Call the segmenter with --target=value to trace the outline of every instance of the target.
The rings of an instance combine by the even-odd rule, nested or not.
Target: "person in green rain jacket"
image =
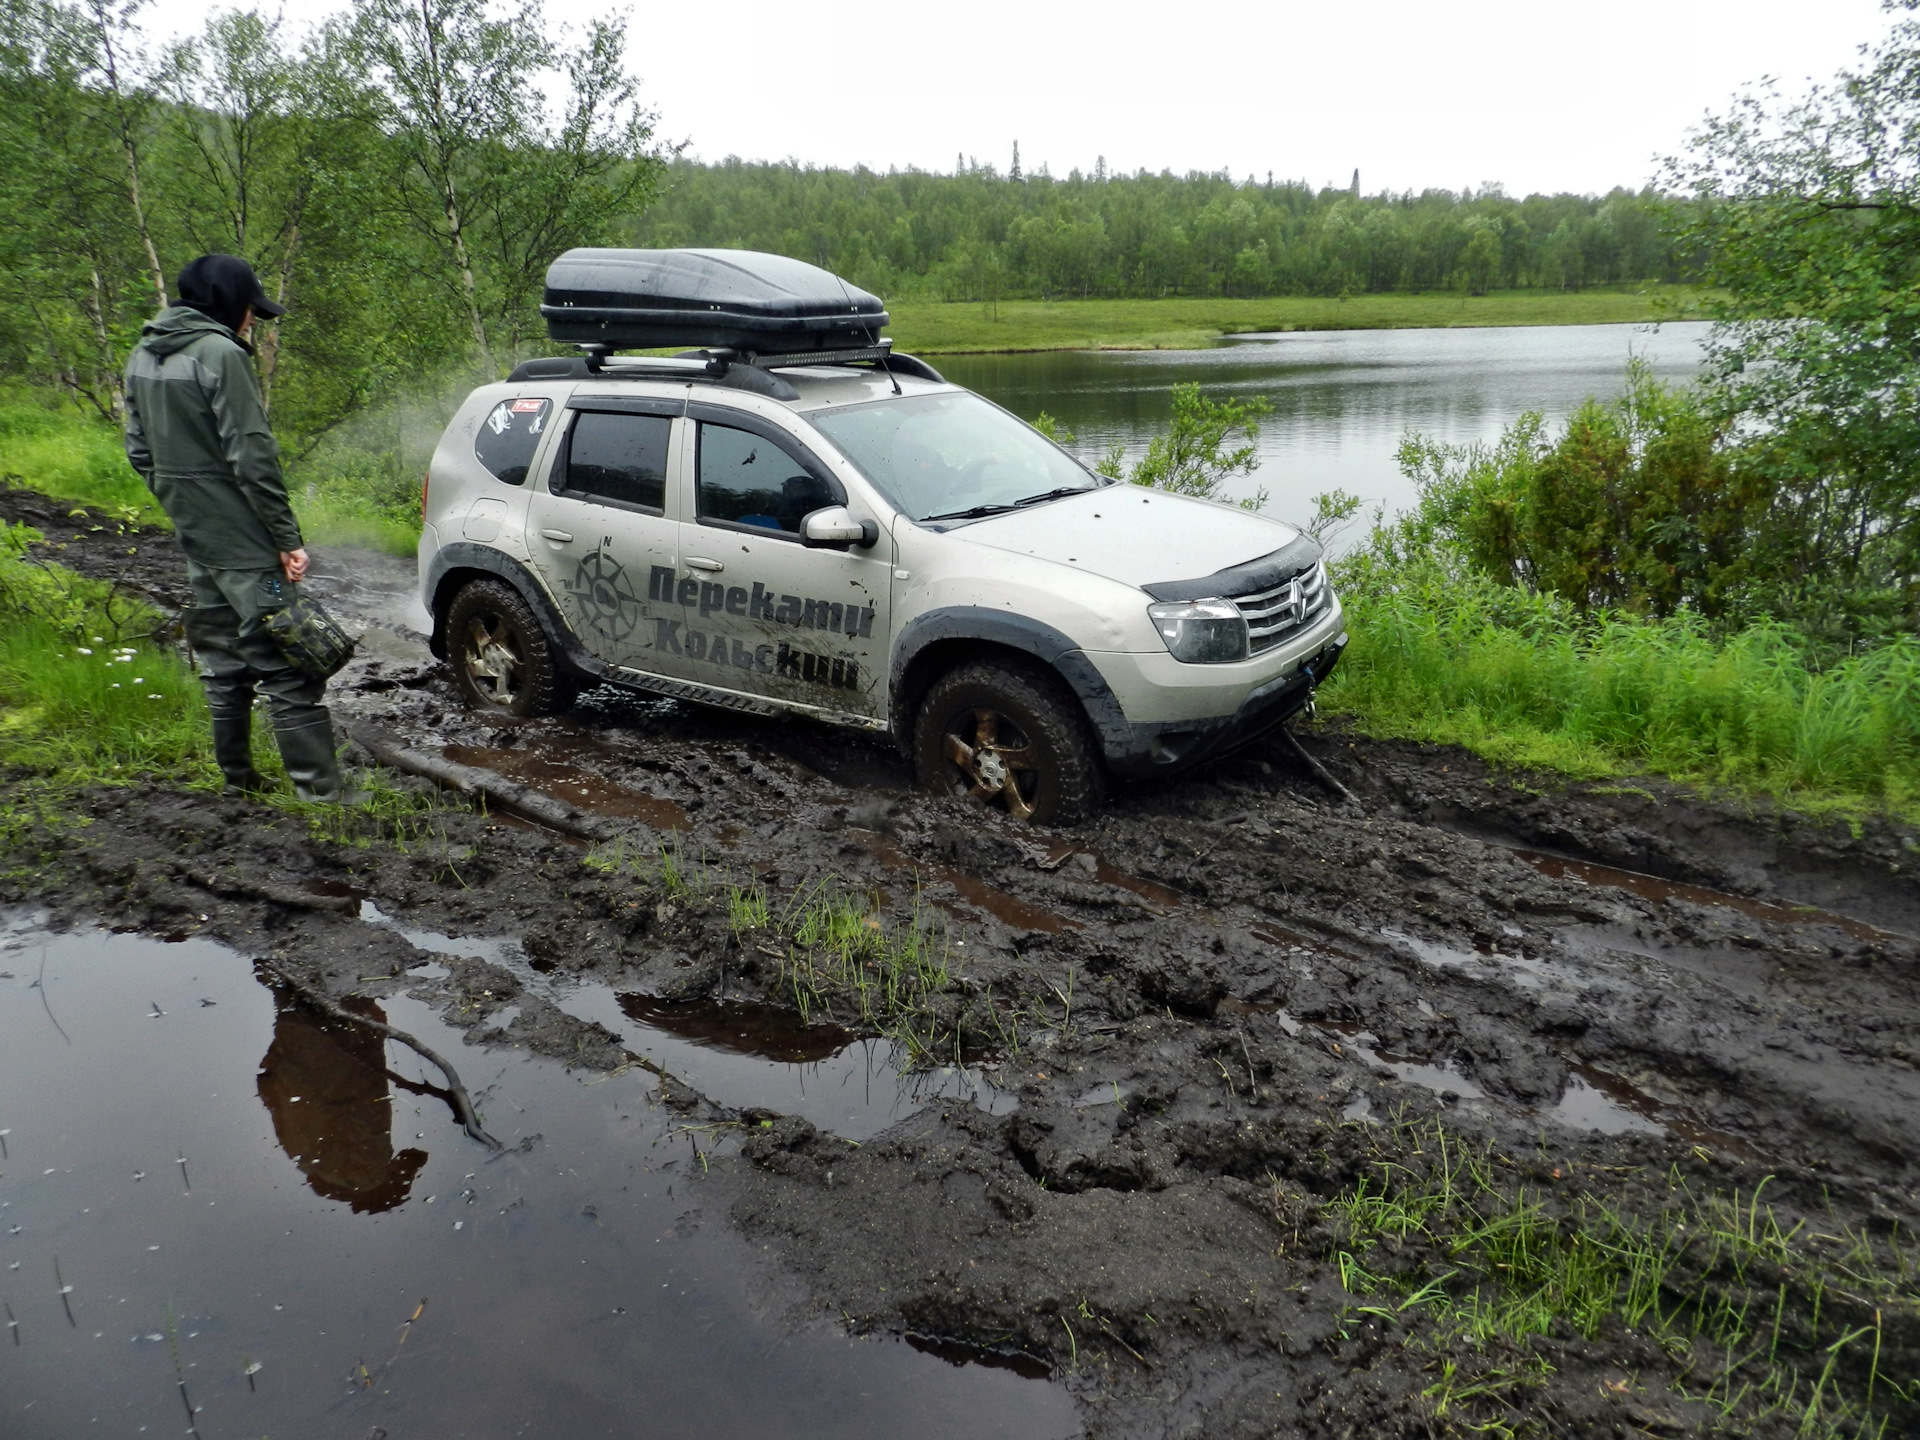
[[[251,719],[257,692],[266,698],[285,769],[301,799],[328,801],[344,798],[330,715],[323,702],[325,681],[304,676],[286,662],[261,624],[264,616],[290,602],[310,563],[283,482],[278,451],[249,360],[248,336],[257,315],[280,316],[285,308],[268,299],[250,265],[236,257],[212,253],[190,262],[177,278],[178,302],[147,323],[127,363],[125,444],[128,457],[172,521],[187,562],[193,600],[184,621],[210,705],[215,755],[231,792],[256,792],[265,786],[251,761]]]

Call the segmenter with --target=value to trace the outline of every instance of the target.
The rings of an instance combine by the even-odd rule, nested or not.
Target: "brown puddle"
[[[1571,1128],[1614,1134],[1633,1132],[1669,1135],[1748,1160],[1765,1162],[1770,1158],[1746,1140],[1701,1125],[1684,1106],[1665,1103],[1620,1076],[1583,1063],[1569,1062],[1568,1084],[1559,1103],[1548,1112],[1552,1119]]]
[[[790,1064],[810,1064],[834,1058],[855,1041],[855,1033],[833,1024],[805,1024],[789,1010],[758,1002],[702,1000],[669,1000],[638,993],[623,993],[617,997],[620,1008],[631,1019],[703,1046]]]
[[[1127,890],[1153,905],[1169,909],[1180,907],[1186,902],[1186,896],[1171,887],[1120,871],[1113,867],[1101,853],[1068,843],[1051,846],[1037,861],[1040,869],[1054,872],[1076,855],[1087,855],[1096,862],[1092,878],[1099,883]]]
[[[658,830],[684,830],[692,827],[687,813],[677,802],[619,785],[589,770],[527,750],[450,744],[440,753],[456,763],[492,770],[531,788],[597,815],[636,819]]]
[[[1051,1376],[1051,1368],[1044,1362],[1022,1352],[993,1350],[961,1342],[910,1332],[905,1337],[907,1344],[917,1351],[937,1358],[957,1367],[975,1365],[1008,1370],[1028,1380],[1048,1380]]]
[[[371,898],[371,892],[343,881],[321,878],[311,878],[304,882],[302,888],[308,893],[321,897],[362,901]]]
[[[993,916],[1013,930],[1057,934],[1081,928],[1077,922],[989,885],[976,875],[952,867],[913,859],[891,841],[874,832],[850,827],[849,833],[873,858],[890,867],[916,873],[927,880],[952,886],[966,904]]]
[[[1729,908],[1756,919],[1782,924],[1823,924],[1832,926],[1857,939],[1873,942],[1907,938],[1840,914],[1808,906],[1777,904],[1583,861],[1571,860],[1516,848],[1511,853],[1518,859],[1553,879],[1571,879],[1588,885],[1624,889],[1657,904],[1676,899],[1699,905]]]

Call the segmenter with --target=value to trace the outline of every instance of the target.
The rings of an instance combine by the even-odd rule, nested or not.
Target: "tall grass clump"
[[[1364,573],[1344,592],[1354,642],[1322,696],[1329,709],[1350,715],[1372,734],[1459,743],[1500,762],[1546,766],[1589,777],[1642,769],[1713,783],[1765,789],[1789,798],[1847,800],[1902,812],[1920,803],[1920,639],[1900,635],[1856,654],[1822,658],[1792,627],[1767,619],[1718,635],[1695,613],[1651,618],[1604,612],[1581,617],[1558,599],[1498,583],[1475,572],[1418,560],[1387,572]]]
[[[290,488],[293,505],[306,539],[313,544],[354,546],[402,556],[414,555],[421,532],[421,469],[407,469],[398,454],[348,450],[333,451],[296,467]]]
[[[208,732],[200,686],[186,663],[171,647],[152,638],[159,619],[148,607],[115,594],[111,586],[34,562],[26,552],[38,533],[24,527],[0,527],[0,764],[64,783],[132,783],[158,776],[204,780],[209,767]]]
[[[1875,1237],[1836,1226],[1830,1231],[1766,1202],[1766,1181],[1748,1193],[1700,1193],[1676,1171],[1612,1198],[1589,1183],[1529,1182],[1513,1162],[1432,1122],[1397,1123],[1375,1140],[1376,1156],[1361,1179],[1333,1203],[1347,1238],[1333,1258],[1349,1295],[1348,1325],[1374,1323],[1436,1353],[1437,1380],[1426,1393],[1440,1417],[1491,1423],[1492,1433],[1525,1433],[1509,1392],[1526,1389],[1529,1370],[1509,1363],[1536,1336],[1588,1342],[1622,1330],[1653,1337],[1676,1363],[1680,1392],[1734,1422],[1787,1421],[1784,1433],[1825,1437],[1893,1435],[1920,1418],[1920,1276],[1908,1236]]]
[[[959,1044],[955,1020],[938,1001],[953,983],[949,942],[943,926],[918,906],[905,922],[890,921],[873,905],[823,880],[796,893],[784,906],[773,908],[759,886],[733,890],[729,896],[729,923],[737,941],[775,959],[773,988],[786,993],[805,1022],[830,1021],[872,1030],[896,1041],[919,1063]]]

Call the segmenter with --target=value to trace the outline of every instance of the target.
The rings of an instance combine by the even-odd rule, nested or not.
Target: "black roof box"
[[[889,318],[880,300],[823,269],[785,256],[743,250],[572,248],[549,266],[541,309],[553,341],[620,349],[649,349],[682,346],[724,347],[745,352],[767,353],[872,347]]]

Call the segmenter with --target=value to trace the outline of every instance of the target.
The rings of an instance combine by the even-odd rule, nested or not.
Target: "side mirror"
[[[873,519],[855,520],[845,506],[836,505],[809,512],[801,522],[800,537],[807,548],[831,548],[843,550],[855,545],[865,548],[876,544],[879,537],[879,527]]]

